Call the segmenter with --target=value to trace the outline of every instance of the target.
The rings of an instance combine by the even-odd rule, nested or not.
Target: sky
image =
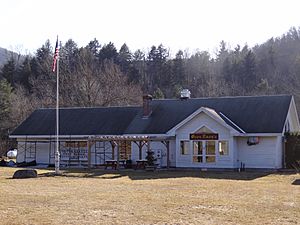
[[[251,48],[257,44],[261,44],[270,38],[280,36],[288,31],[292,27],[300,28],[300,0],[50,0],[0,0],[0,47],[23,53],[33,53],[49,39],[54,46],[57,34],[63,43],[72,38],[80,47],[85,46],[95,37],[102,45],[111,41],[119,49],[123,43],[127,44],[132,52],[138,49],[148,51],[152,45],[162,44],[174,54],[180,49],[192,52],[197,49],[201,51],[208,51],[213,54],[217,52],[220,41],[224,40],[233,49],[237,44],[242,45],[248,44]]]

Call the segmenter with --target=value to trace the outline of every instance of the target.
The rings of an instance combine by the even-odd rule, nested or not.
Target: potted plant
[[[158,159],[155,159],[154,154],[154,152],[150,150],[148,151],[147,152],[146,161],[147,159],[146,171],[154,171],[156,169],[155,162]]]

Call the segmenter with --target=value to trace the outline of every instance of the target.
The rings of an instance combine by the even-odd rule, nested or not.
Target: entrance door
[[[205,162],[208,163],[215,163],[216,161],[216,141],[205,141]]]
[[[193,163],[215,163],[216,161],[216,141],[207,140],[205,141],[193,141]]]

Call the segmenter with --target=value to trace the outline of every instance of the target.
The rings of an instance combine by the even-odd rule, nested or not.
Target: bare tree
[[[94,56],[89,49],[83,48],[80,52],[79,62],[75,71],[68,73],[62,75],[61,88],[62,104],[66,106],[81,106],[85,107],[98,106],[124,105],[135,104],[139,103],[141,92],[141,88],[135,84],[129,84],[126,76],[121,72],[119,67],[110,60],[105,60],[100,67],[95,62]]]
[[[43,101],[39,98],[38,98],[34,95],[29,95],[29,93],[21,86],[17,86],[15,89],[13,96],[12,94],[11,102],[12,106],[11,111],[11,117],[12,127],[15,127],[28,117],[34,110],[43,106]]]

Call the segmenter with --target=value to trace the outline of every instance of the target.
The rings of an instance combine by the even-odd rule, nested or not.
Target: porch
[[[174,138],[167,136],[161,136],[163,137],[144,135],[101,135],[97,136],[88,136],[84,138],[76,138],[71,136],[67,137],[61,137],[59,143],[60,161],[61,167],[72,167],[95,168],[99,167],[112,168],[117,170],[121,168],[128,168],[128,167],[140,169],[145,167],[145,152],[149,151],[153,151],[151,144],[156,143],[160,143],[163,147],[165,152],[166,162],[164,167],[169,168],[170,166],[170,142]],[[23,139],[18,139],[18,153],[17,162],[27,162],[36,161],[37,164],[52,165],[54,164],[56,145],[55,137],[45,138],[31,138],[27,137]]]

